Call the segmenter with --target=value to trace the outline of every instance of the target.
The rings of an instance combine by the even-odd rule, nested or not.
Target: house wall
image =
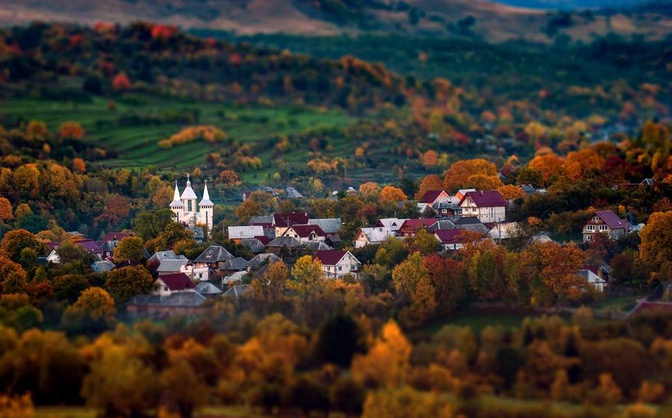
[[[323,266],[324,272],[325,277],[330,278],[338,278],[350,274],[356,277],[358,276],[357,271],[361,268],[361,264],[359,264],[354,256],[348,254],[344,257],[335,265],[331,266],[325,265]]]

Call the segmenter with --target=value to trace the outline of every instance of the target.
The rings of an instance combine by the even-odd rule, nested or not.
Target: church
[[[187,176],[186,187],[181,195],[176,181],[173,201],[170,205],[170,209],[174,214],[174,220],[186,225],[192,230],[199,225],[207,226],[208,235],[212,231],[213,225],[213,216],[214,204],[210,199],[207,187],[207,180],[205,183],[202,200],[197,204],[197,196],[192,187],[189,176]]]

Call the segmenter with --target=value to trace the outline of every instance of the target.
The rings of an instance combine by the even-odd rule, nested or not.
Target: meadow
[[[204,165],[206,153],[215,152],[224,145],[211,144],[201,141],[185,144],[168,149],[159,149],[157,142],[172,135],[188,124],[183,121],[160,120],[162,115],[188,113],[198,114],[196,123],[216,126],[227,133],[228,138],[240,144],[249,143],[253,145],[278,135],[295,135],[323,128],[346,127],[356,120],[341,111],[302,107],[269,108],[265,107],[247,107],[225,104],[186,101],[144,97],[133,103],[116,102],[112,107],[107,100],[95,97],[89,103],[34,99],[11,99],[0,102],[0,123],[6,127],[16,125],[19,121],[43,120],[49,129],[56,130],[61,123],[71,120],[80,123],[86,132],[86,141],[112,151],[115,157],[97,161],[94,165],[109,167],[142,168],[151,165],[166,173],[189,169]],[[262,178],[274,169],[271,147],[263,149],[257,156],[266,164],[263,169],[244,174],[244,179],[251,182]],[[305,151],[300,149],[290,149],[283,157],[288,164],[305,164]],[[352,149],[346,144],[340,144],[332,150],[335,156],[352,154]]]

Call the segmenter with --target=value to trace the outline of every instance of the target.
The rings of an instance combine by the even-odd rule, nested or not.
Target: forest
[[[107,417],[179,416],[490,417],[665,417],[671,414],[672,321],[665,311],[636,313],[644,298],[667,301],[672,264],[672,126],[669,116],[672,58],[667,44],[611,37],[580,45],[489,44],[474,39],[447,43],[428,38],[302,38],[283,36],[219,39],[220,33],[185,33],[173,27],[142,22],[124,26],[101,22],[91,27],[37,22],[0,31],[0,417],[49,416],[50,407]],[[160,275],[151,255],[169,250],[192,261],[212,246],[222,246],[233,257],[254,258],[250,249],[227,236],[227,227],[248,225],[256,217],[300,212],[317,219],[341,219],[336,248],[349,252],[363,264],[358,274],[326,279],[322,264],[307,247],[281,249],[277,261],[249,271],[241,281],[250,290],[242,296],[208,298],[202,315],[175,315],[155,320],[131,316],[128,301],[153,292]],[[384,219],[429,219],[417,206],[427,192],[443,191],[452,196],[471,189],[498,193],[506,202],[506,221],[517,225],[505,241],[477,231],[461,231],[458,250],[445,251],[430,229],[361,247],[353,245],[360,231]],[[201,190],[206,180],[214,205],[214,225],[201,242],[173,216],[174,190],[187,176]],[[602,233],[583,243],[581,230],[600,211],[611,211],[633,231],[613,239]],[[96,271],[95,256],[81,245],[85,238],[100,241],[115,233],[125,234],[109,257],[110,271]],[[607,291],[600,291],[576,273],[591,265],[610,272]],[[301,191],[303,198],[287,196],[288,185]]]

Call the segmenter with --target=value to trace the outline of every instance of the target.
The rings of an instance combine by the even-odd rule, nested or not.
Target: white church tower
[[[191,228],[199,225],[203,225],[207,226],[208,234],[213,230],[214,204],[210,199],[207,187],[207,180],[205,183],[203,197],[197,208],[197,196],[192,187],[190,179],[188,174],[187,179],[186,187],[181,195],[176,181],[174,196],[173,200],[170,205],[170,209],[174,214],[174,220],[184,224]]]
[[[207,179],[205,182],[203,197],[199,205],[199,215],[200,223],[207,226],[208,234],[213,230],[213,226],[214,204],[210,199],[209,194],[207,187]]]

